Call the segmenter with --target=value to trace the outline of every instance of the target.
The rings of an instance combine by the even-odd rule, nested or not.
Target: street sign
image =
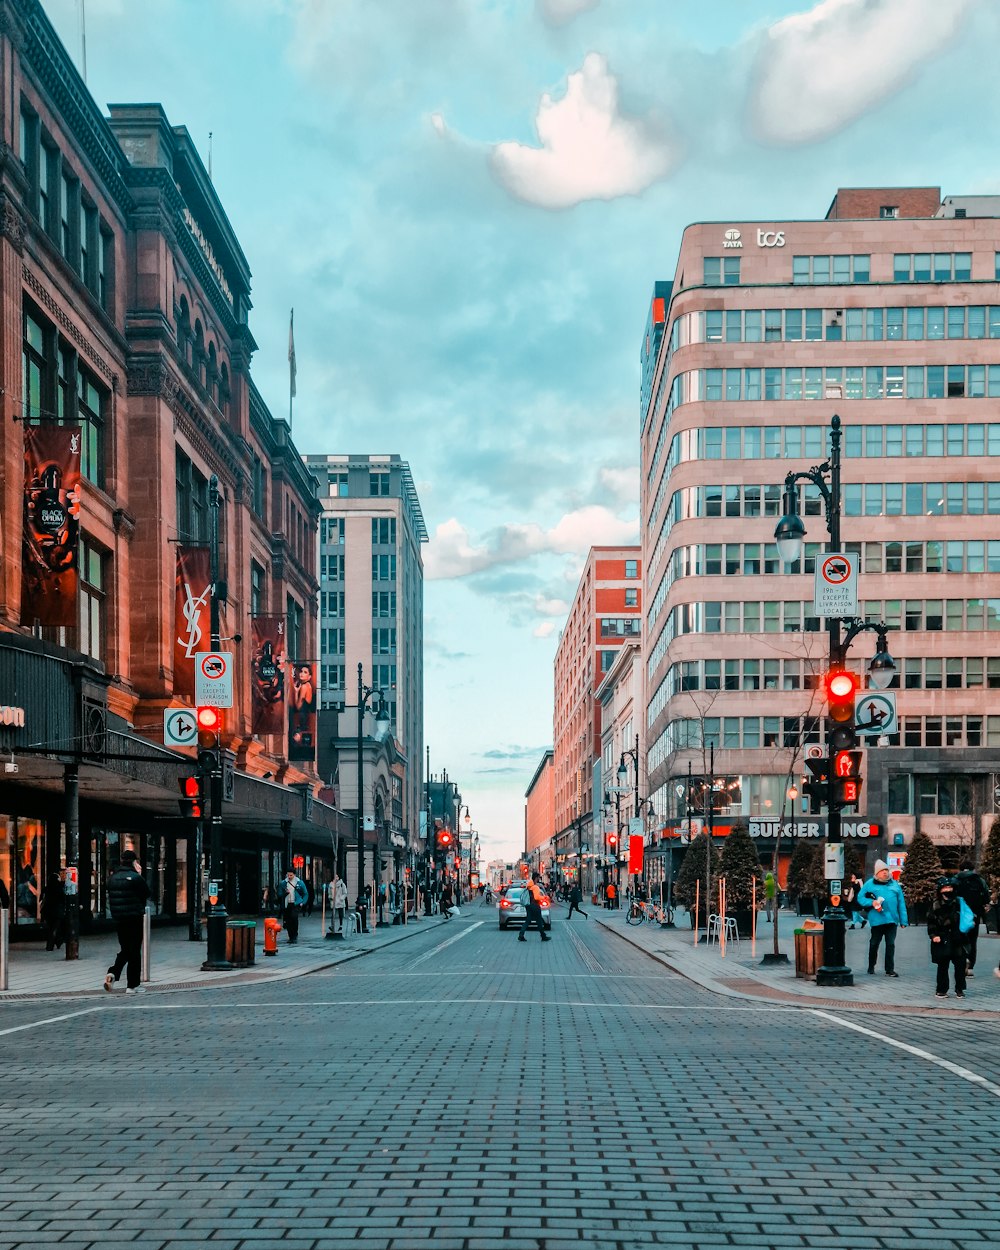
[[[814,590],[814,612],[816,616],[829,618],[854,617],[858,616],[858,556],[845,553],[825,553],[816,563]]]
[[[164,728],[163,735],[164,745],[170,747],[194,747],[197,742],[197,723],[194,710],[185,708],[169,708],[164,710]]]
[[[197,706],[206,706],[227,709],[233,707],[232,653],[216,652],[197,652],[195,656],[195,694],[194,701]]]
[[[827,881],[842,880],[844,874],[845,860],[844,845],[842,841],[834,843],[827,843],[824,848],[824,876]]]
[[[894,734],[898,732],[895,692],[880,691],[876,692],[869,691],[857,697],[855,715],[855,728],[858,733],[877,736]]]

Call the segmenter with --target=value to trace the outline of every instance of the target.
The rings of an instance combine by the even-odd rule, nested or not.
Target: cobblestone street
[[[9,1139],[1,1192],[0,1244],[20,1249],[124,1243],[163,1250],[186,1246],[476,1250],[501,1244],[513,1250],[589,1246],[634,1250],[647,1245],[951,1249],[1000,1240],[995,1139],[1000,1091],[991,1021],[856,1014],[725,998],[694,985],[595,923],[554,923],[552,944],[497,932],[492,912],[474,910],[453,925],[428,927],[367,957],[284,982],[238,987],[4,1004],[0,1055],[16,1098],[4,1105]]]

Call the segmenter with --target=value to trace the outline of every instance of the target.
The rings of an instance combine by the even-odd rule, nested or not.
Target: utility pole
[[[223,899],[223,872],[221,842],[223,785],[221,760],[220,717],[210,747],[199,751],[199,763],[208,767],[210,775],[210,865],[209,906],[206,914],[207,950],[203,970],[229,970],[233,967],[226,957],[226,926],[228,917]],[[219,521],[220,496],[218,476],[212,474],[209,485],[210,523],[210,624],[211,650],[217,652],[221,646],[219,591]]]

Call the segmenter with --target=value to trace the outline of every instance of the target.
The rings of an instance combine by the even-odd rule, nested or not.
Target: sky
[[[995,79],[1000,13],[996,0],[293,0],[86,0],[87,82],[98,103],[159,101],[173,125],[185,124],[206,161],[212,132],[212,179],[253,271],[254,379],[276,416],[287,415],[289,310],[294,306],[297,380],[293,435],[301,453],[397,453],[409,461],[430,535],[425,557],[425,729],[433,770],[457,780],[487,857],[514,858],[523,845],[524,793],[553,735],[553,657],[589,546],[639,542],[639,353],[654,281],[672,277],[682,230],[691,221],[822,218],[838,186],[940,185],[944,194],[1000,193],[1000,98]],[[82,0],[43,0],[45,9],[79,66]]]

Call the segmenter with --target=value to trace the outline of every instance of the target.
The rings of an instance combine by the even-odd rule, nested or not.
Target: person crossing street
[[[549,936],[545,933],[541,907],[542,901],[545,896],[540,883],[540,877],[538,873],[534,873],[531,880],[526,883],[525,892],[527,896],[525,901],[526,913],[518,939],[520,941],[526,941],[526,932],[531,925],[535,925],[538,929],[542,941],[546,942],[550,940]]]
[[[569,891],[569,912],[567,916],[567,920],[571,918],[574,911],[578,912],[587,919],[587,913],[583,911],[580,905],[582,901],[582,893],[579,884],[574,882]]]

